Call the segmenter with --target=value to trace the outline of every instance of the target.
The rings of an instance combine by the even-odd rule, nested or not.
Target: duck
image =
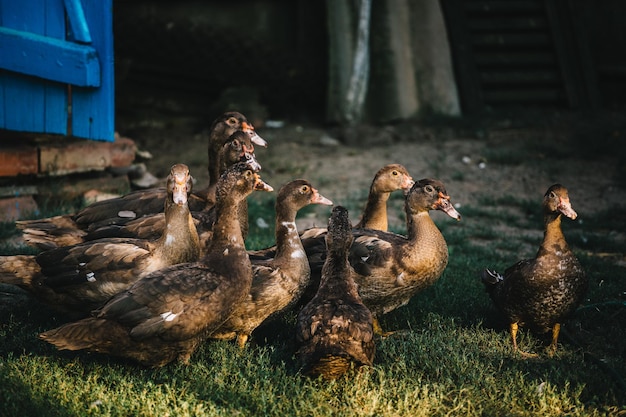
[[[24,241],[28,244],[42,250],[71,245],[83,242],[90,226],[93,228],[108,224],[124,223],[136,218],[161,212],[166,195],[166,190],[162,188],[153,188],[133,191],[123,196],[94,203],[73,214],[64,215],[41,219],[16,221],[16,226],[22,230]],[[211,126],[208,142],[209,170],[209,186],[190,195],[188,203],[192,211],[197,212],[207,209],[214,203],[211,192],[219,176],[219,164],[218,159],[220,150],[229,139],[231,135],[237,131],[249,133],[251,142],[260,146],[267,146],[267,142],[259,136],[243,114],[236,112],[226,112],[214,120]],[[244,163],[254,151],[254,147],[250,146],[245,152]]]
[[[255,190],[272,191],[272,187],[265,183],[256,172],[244,163],[236,163],[221,176],[216,188],[216,218],[209,252],[197,262],[180,264],[155,271],[143,277],[126,290],[114,296],[89,317],[40,333],[39,338],[63,350],[85,350],[132,360],[146,367],[158,368],[177,360],[186,365],[194,352],[232,313],[235,307],[249,293],[252,281],[252,266],[246,250],[235,208],[245,198]]]
[[[377,171],[371,183],[366,203],[359,221],[354,227],[385,231],[388,231],[387,202],[392,192],[400,190],[406,195],[415,182],[405,167],[400,164],[388,164]],[[305,246],[312,249],[306,251],[312,264],[316,263],[321,267],[324,261],[326,227],[311,227],[300,234]],[[319,285],[319,273],[313,274],[299,302],[300,307],[310,300],[315,294]],[[257,256],[261,258],[273,257],[276,246],[254,251],[249,253],[253,258]]]
[[[368,198],[360,220],[354,227],[371,229],[384,231],[388,231],[387,202],[392,192],[402,189],[405,194],[410,190],[414,183],[413,179],[406,168],[400,164],[390,164],[379,169],[372,180],[368,195]]]
[[[151,272],[170,265],[195,261],[199,258],[200,250],[199,237],[188,207],[188,197],[191,192],[193,180],[187,165],[180,163],[172,166],[166,182],[167,196],[164,205],[164,226],[158,239],[110,238],[91,241],[44,251],[36,255],[0,256],[0,282],[19,286],[43,302],[62,312],[75,316],[85,316],[92,310],[100,306],[112,296],[126,289],[137,280]]]
[[[274,317],[286,310],[297,300],[308,283],[310,272],[309,264],[300,240],[295,221],[297,212],[304,207],[311,204],[332,205],[332,201],[320,194],[307,179],[296,179],[282,186],[278,192],[275,205],[275,233],[276,251],[273,257],[251,259],[253,274],[251,290],[245,299],[237,305],[233,314],[211,337],[215,339],[235,339],[239,347],[243,348],[253,331],[270,317]]]
[[[375,353],[373,318],[371,311],[366,307],[360,297],[349,260],[350,249],[354,239],[347,209],[341,206],[334,206],[328,224],[328,231],[325,238],[328,253],[322,268],[320,285],[315,296],[300,311],[297,317],[296,332],[296,339],[299,346],[297,354],[304,375],[314,378],[320,377],[327,380],[332,380],[342,377],[353,367],[372,366]]]
[[[109,220],[89,225],[86,234],[82,237],[85,241],[111,237],[130,237],[146,239],[153,238],[161,233],[164,227],[164,217],[162,212],[137,218]],[[228,167],[238,162],[244,162],[259,172],[262,168],[251,151],[252,147],[250,135],[243,131],[236,131],[229,138],[227,142],[223,145],[218,154],[220,173],[225,172]],[[211,181],[207,195],[207,201],[214,201],[206,205],[201,211],[191,211],[201,242],[201,254],[205,253],[208,241],[212,234],[211,230],[214,219],[213,209],[215,198],[215,184]],[[244,240],[248,233],[248,220],[247,199],[240,201],[239,214]]]
[[[350,261],[355,273],[354,279],[359,289],[359,293],[363,301],[373,314],[375,332],[383,337],[392,333],[382,331],[378,318],[406,304],[414,295],[434,284],[445,270],[448,260],[448,249],[445,239],[428,213],[432,210],[439,210],[460,222],[461,216],[454,207],[443,183],[436,179],[426,178],[415,182],[405,197],[405,210],[407,225],[407,236],[373,229],[353,229],[354,240],[350,252]],[[319,231],[309,230],[302,234],[301,238],[311,267],[311,282],[317,281],[326,255],[325,245],[320,242]]]
[[[573,313],[583,300],[588,290],[588,278],[578,259],[569,247],[562,231],[561,223],[563,215],[573,221],[578,215],[571,205],[567,188],[558,183],[549,187],[544,196],[542,206],[543,210],[544,228],[543,239],[534,258],[521,260],[505,270],[504,275],[489,269],[482,270],[481,279],[491,299],[497,308],[508,320],[513,351],[524,357],[532,357],[537,355],[519,350],[517,343],[517,334],[520,326],[524,326],[538,334],[551,333],[551,341],[548,352],[550,356],[556,353],[561,324]]]

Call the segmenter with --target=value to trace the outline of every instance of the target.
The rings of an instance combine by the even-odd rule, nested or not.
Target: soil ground
[[[262,166],[262,177],[276,189],[293,178],[308,178],[321,192],[337,204],[356,199],[364,203],[369,185],[378,168],[390,163],[402,163],[415,179],[430,177],[442,180],[459,211],[463,214],[463,206],[475,206],[504,198],[537,202],[538,211],[543,195],[549,186],[558,182],[568,187],[573,208],[579,213],[579,221],[599,213],[609,212],[621,216],[626,215],[626,159],[625,150],[626,118],[619,113],[605,113],[592,115],[553,113],[532,119],[518,120],[503,118],[463,124],[453,120],[433,123],[405,123],[383,126],[365,126],[346,128],[288,124],[280,128],[272,128],[264,121],[256,121],[257,132],[269,142],[268,148],[256,147],[256,156]],[[139,149],[149,151],[153,157],[144,161],[149,171],[159,178],[165,178],[172,164],[180,162],[188,164],[200,187],[208,182],[207,168],[206,131],[201,127],[211,122],[187,118],[157,117],[153,115],[120,122],[120,132],[136,141]],[[299,221],[299,228],[325,223],[328,210],[319,210]],[[404,221],[401,202],[399,197],[395,203],[398,209],[390,212],[390,226],[402,229]],[[359,216],[359,212],[350,214],[354,220]],[[624,237],[625,230],[614,231]],[[472,222],[471,216],[462,220]]]

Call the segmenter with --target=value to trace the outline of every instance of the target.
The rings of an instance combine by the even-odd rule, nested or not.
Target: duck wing
[[[142,340],[157,336],[167,340],[182,340],[196,336],[215,323],[220,324],[228,317],[225,312],[233,308],[229,305],[233,301],[228,290],[228,281],[217,275],[207,265],[196,263],[182,264],[160,270],[146,276],[129,289],[117,295],[97,312],[97,317],[117,321],[131,328],[130,336],[138,340]]]
[[[147,261],[154,251],[154,245],[147,241],[138,239],[134,240],[122,239],[105,239],[99,241],[58,248],[40,253],[36,258],[45,277],[43,282],[45,286],[52,288],[56,291],[80,291],[77,286],[87,283],[93,292],[98,287],[120,285],[119,292],[135,281],[141,275],[140,271],[148,268]],[[108,288],[106,292],[110,293],[114,289]]]

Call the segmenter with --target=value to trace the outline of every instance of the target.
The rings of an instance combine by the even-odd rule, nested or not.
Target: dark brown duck
[[[321,376],[325,379],[336,379],[347,373],[352,366],[358,367],[372,365],[375,352],[373,321],[372,314],[362,301],[353,278],[353,273],[348,258],[353,239],[352,230],[347,210],[340,206],[335,206],[328,222],[328,232],[325,237],[327,248],[327,256],[321,272],[321,282],[315,297],[298,313],[296,337],[299,344],[298,357],[301,363],[303,374],[313,377]]]
[[[548,189],[543,198],[544,237],[535,258],[522,260],[505,270],[503,275],[487,269],[482,274],[482,281],[495,305],[506,317],[509,323],[513,349],[518,352],[516,337],[519,326],[524,326],[539,334],[553,332],[550,347],[550,354],[556,352],[560,326],[567,317],[571,315],[582,301],[588,289],[588,280],[578,260],[567,244],[561,228],[562,215],[574,220],[578,216],[571,206],[567,189],[560,184],[555,184]]]

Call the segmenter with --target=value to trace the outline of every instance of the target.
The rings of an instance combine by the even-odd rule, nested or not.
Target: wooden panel
[[[67,117],[68,105],[68,95],[67,86],[59,83],[44,81],[45,89],[45,98],[44,133],[55,134],[66,134],[68,125]],[[49,23],[46,26],[46,35],[54,38],[65,39],[64,11],[59,5],[58,1],[47,0],[45,14]]]
[[[64,0],[64,3],[71,31],[70,36],[71,39],[81,43],[90,44],[92,41],[87,23],[85,17],[82,5],[80,0]]]
[[[96,87],[100,85],[100,66],[96,50],[92,47],[32,33],[0,27],[0,68],[63,83],[79,86]]]
[[[587,3],[581,0],[442,0],[451,40],[455,68],[465,112],[479,112],[485,109],[534,104],[553,107],[578,107],[587,105],[596,106],[597,100],[590,55],[586,46],[586,38],[582,16]]]
[[[7,72],[3,72],[5,119],[4,128],[12,130],[44,132],[44,124],[45,105],[43,81],[33,80],[19,74],[14,75]],[[45,0],[32,0],[26,8],[21,2],[11,1],[2,1],[1,26],[17,30],[26,31],[38,34],[45,34],[45,23],[42,11],[45,6]]]
[[[93,42],[92,46],[98,51],[101,69],[101,78],[100,89],[72,87],[72,111],[71,120],[72,134],[81,137],[99,140],[114,141],[114,63],[112,25],[112,0],[82,0],[85,16]]]
[[[5,38],[0,39],[0,49],[7,48],[6,38],[16,35],[11,29],[34,34],[19,37],[18,41],[25,41],[27,45],[22,44],[20,50],[29,52],[29,57],[10,59],[6,50],[0,50],[0,67],[8,68],[39,76],[32,77],[0,69],[0,127],[9,130],[71,135],[85,138],[114,141],[114,94],[112,20],[112,0],[28,0],[27,5],[13,0],[0,0],[0,26],[4,27]],[[66,6],[71,27],[70,37],[83,42],[94,41],[93,45],[80,45],[65,41],[67,33],[65,12]],[[20,66],[24,62],[33,63],[33,45],[40,45],[34,55],[41,61],[34,71]],[[71,101],[69,94],[69,83],[87,87],[74,87]],[[95,27],[96,37],[90,32],[91,26]],[[57,81],[49,81],[38,77],[47,77]],[[35,35],[47,36],[55,39],[41,38]],[[72,113],[68,112],[73,101]],[[83,58],[76,60],[77,55]]]

